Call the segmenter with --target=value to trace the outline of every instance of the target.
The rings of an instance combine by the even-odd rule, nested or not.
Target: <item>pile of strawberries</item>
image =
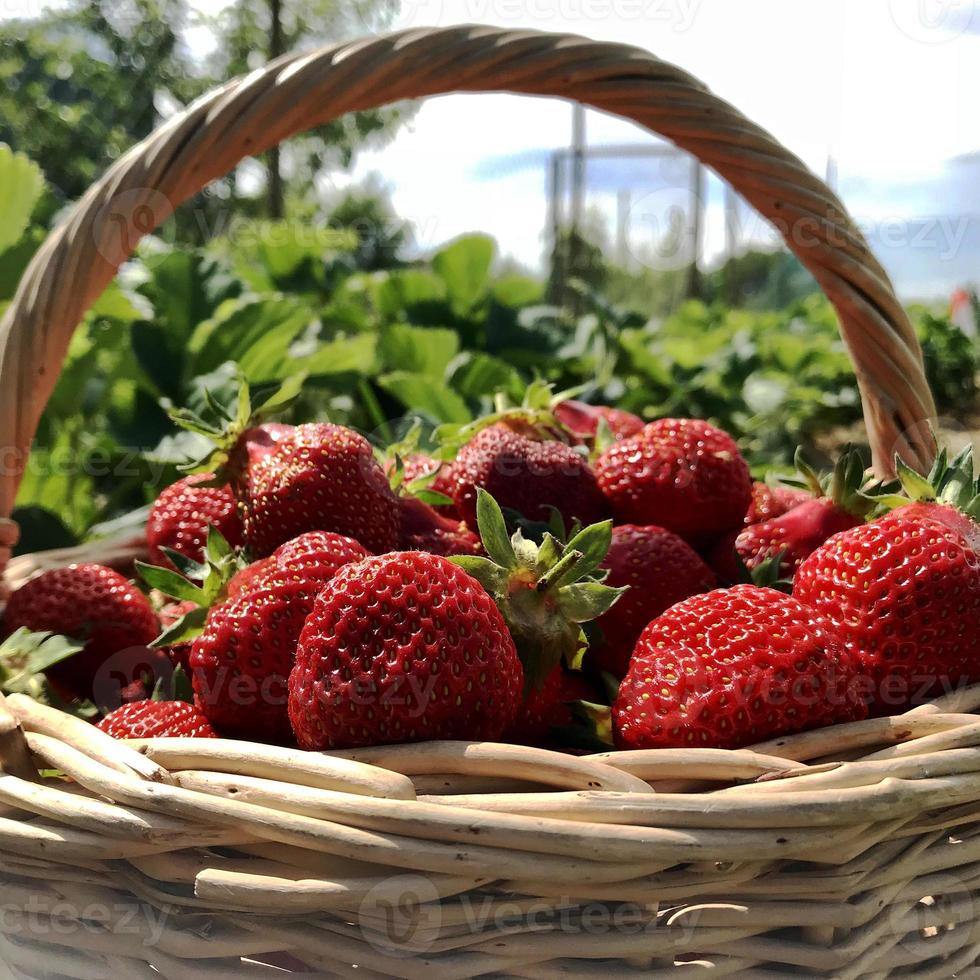
[[[43,573],[11,596],[5,613],[0,684],[42,648],[32,633],[60,634],[74,641],[46,667],[44,693],[69,707],[92,701],[106,712],[99,725],[115,737],[221,736],[325,749],[436,739],[478,739],[572,747],[741,746],[803,730],[897,711],[980,678],[980,499],[969,452],[950,461],[943,452],[927,477],[899,465],[899,482],[872,483],[857,453],[848,451],[824,481],[804,466],[800,487],[755,484],[734,440],[704,420],[662,419],[647,423],[624,411],[558,399],[534,385],[525,404],[460,428],[440,430],[431,456],[419,451],[418,432],[385,454],[349,428],[324,422],[289,426],[262,420],[287,404],[279,394],[253,406],[244,383],[235,410],[175,414],[177,421],[215,443],[196,473],[163,490],[152,507],[146,536],[153,564],[139,566],[141,585],[104,566],[80,565]],[[191,681],[183,699],[174,695],[185,671]],[[115,707],[104,691],[116,676]]]

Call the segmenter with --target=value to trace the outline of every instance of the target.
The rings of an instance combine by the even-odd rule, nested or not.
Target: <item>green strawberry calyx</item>
[[[836,507],[858,518],[866,518],[874,508],[882,488],[881,484],[875,482],[866,467],[860,451],[852,445],[846,445],[838,457],[831,471],[822,475],[806,460],[801,447],[797,448],[793,461],[802,477],[801,485],[816,497],[829,499]]]
[[[416,419],[402,438],[388,446],[386,450],[375,449],[375,454],[378,462],[388,475],[389,485],[396,496],[414,498],[433,507],[453,505],[452,499],[446,495],[432,489],[432,485],[439,475],[438,469],[408,481],[405,472],[405,460],[411,456],[425,451],[422,446],[422,422]]]
[[[481,488],[477,500],[477,522],[487,557],[455,556],[449,559],[479,581],[496,602],[511,633],[524,668],[527,690],[539,689],[550,672],[563,661],[571,670],[579,667],[588,644],[582,626],[607,611],[626,590],[605,585],[606,572],[600,568],[611,543],[612,521],[605,521],[580,530],[564,543],[547,531],[539,543],[525,537],[520,529],[508,535],[503,513],[491,495]]]
[[[177,570],[152,565],[138,561],[134,564],[143,583],[172,600],[195,603],[195,607],[166,629],[150,644],[156,648],[165,648],[179,644],[192,642],[202,633],[209,609],[226,598],[228,585],[237,573],[249,564],[243,554],[233,549],[225,537],[214,526],[209,526],[203,562],[198,562],[170,549],[162,549]]]
[[[5,694],[26,694],[38,702],[88,720],[98,714],[98,709],[90,701],[78,701],[68,704],[58,695],[45,676],[47,671],[83,650],[85,645],[82,641],[49,632],[33,632],[22,627],[9,636],[0,646],[0,690]]]
[[[946,449],[939,450],[929,474],[920,474],[897,456],[895,466],[900,491],[881,495],[876,499],[881,511],[889,511],[914,503],[935,503],[947,505],[963,513],[974,521],[980,522],[980,483],[975,474],[973,446],[969,444],[951,460]]]
[[[559,421],[554,411],[556,405],[568,395],[564,392],[559,395],[554,394],[552,385],[539,378],[530,383],[520,404],[516,406],[505,394],[497,393],[493,411],[471,422],[463,424],[450,423],[439,426],[433,435],[440,446],[435,455],[439,460],[452,460],[461,448],[483,430],[499,423],[504,423],[529,438],[541,441],[555,441],[574,445],[577,441],[573,434]]]
[[[230,455],[242,435],[251,428],[287,410],[299,397],[306,379],[306,374],[297,374],[286,379],[280,384],[251,386],[241,369],[235,365],[231,396],[221,401],[206,387],[203,393],[204,406],[199,410],[168,406],[168,416],[181,430],[205,438],[210,446],[201,453],[183,458],[179,463],[179,469],[189,473],[212,472],[216,474],[214,485],[223,485],[229,481],[228,464]]]

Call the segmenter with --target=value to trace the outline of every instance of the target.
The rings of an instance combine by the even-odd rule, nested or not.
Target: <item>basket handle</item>
[[[668,138],[712,167],[775,226],[833,303],[854,362],[876,469],[889,474],[896,451],[912,464],[928,465],[933,450],[923,423],[935,415],[916,336],[886,274],[835,194],[775,139],[682,70],[636,48],[564,35],[471,26],[407,31],[283,57],[197,101],[125,155],[80,200],[35,256],[0,324],[0,440],[6,459],[0,469],[0,519],[10,514],[31,441],[76,326],[144,236],[168,218],[175,208],[247,158],[347,113],[401,100],[459,91],[497,91],[566,97],[632,120]]]

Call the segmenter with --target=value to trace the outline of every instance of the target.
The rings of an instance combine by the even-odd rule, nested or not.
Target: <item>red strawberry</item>
[[[301,748],[328,749],[432,739],[497,739],[516,716],[524,678],[513,640],[495,603],[477,581],[445,558],[418,552],[395,552],[346,566],[321,593],[303,629],[289,683],[289,717]]]
[[[205,716],[192,704],[181,701],[165,701],[143,700],[122,705],[103,718],[97,725],[99,729],[117,739],[141,739],[173,737],[214,738],[218,737]]]
[[[516,717],[503,736],[504,741],[527,745],[547,745],[554,741],[554,729],[571,725],[575,720],[567,703],[581,700],[590,701],[595,697],[592,688],[580,673],[557,667],[549,674],[540,688],[529,692]]]
[[[891,713],[980,677],[980,558],[973,542],[951,526],[950,517],[922,504],[896,511],[889,516],[835,535],[801,564],[794,582],[794,595],[833,621],[850,649],[862,662],[874,714]]]
[[[249,589],[256,580],[264,575],[269,569],[275,565],[275,556],[269,556],[250,564],[236,572],[229,581],[227,585],[227,598],[232,598]]]
[[[44,572],[24,585],[10,596],[4,618],[4,631],[11,633],[20,628],[58,633],[86,643],[84,650],[50,669],[50,678],[77,697],[92,699],[93,685],[100,667],[113,655],[128,648],[148,646],[157,635],[158,627],[156,616],[146,596],[118,572],[98,564],[79,564]]]
[[[734,549],[750,572],[767,560],[783,553],[779,571],[785,577],[790,578],[802,561],[832,535],[860,524],[873,506],[868,497],[861,495],[867,484],[863,463],[857,451],[847,449],[839,458],[832,473],[822,481],[797,453],[798,464],[805,474],[817,496],[808,495],[804,502],[771,519],[749,525],[734,538]],[[724,555],[716,553],[716,563],[724,563]],[[729,539],[720,545],[722,549],[731,544]]]
[[[300,632],[318,594],[343,565],[364,559],[369,553],[355,540],[329,532],[311,532],[281,546],[245,590],[210,610],[203,632],[194,642],[190,660],[195,694],[202,711],[220,732],[265,741],[283,741],[289,738],[289,725],[286,711],[286,686]]]
[[[643,420],[627,411],[607,406],[596,406],[573,400],[564,400],[555,405],[554,414],[561,423],[572,432],[583,437],[595,437],[601,419],[605,419],[611,433],[617,440],[636,435],[644,426]]]
[[[277,441],[272,449],[250,465],[241,482],[240,498],[247,541],[255,556],[264,556],[297,535],[318,529],[351,536],[373,551],[386,551],[396,546],[399,526],[398,503],[368,441],[348,428],[326,423],[300,425]]]
[[[428,485],[427,489],[451,498],[455,487],[452,463],[444,463],[433,459],[423,454],[415,453],[405,458],[403,462],[404,472],[404,483],[408,484],[435,473],[435,478]],[[437,512],[446,516],[459,518],[454,504],[441,504],[434,507]]]
[[[593,663],[620,678],[625,674],[637,639],[647,624],[677,602],[715,587],[715,578],[711,570],[686,542],[675,534],[655,526],[621,525],[612,529],[612,542],[603,565],[610,572],[605,584],[616,587],[626,587],[627,591],[612,608],[596,621],[603,634],[602,643],[594,650]]]
[[[795,507],[812,499],[812,495],[805,490],[786,486],[773,486],[760,482],[754,482],[752,486],[752,500],[744,519],[746,525],[757,524],[780,516]]]
[[[434,508],[419,500],[411,497],[400,498],[401,524],[399,547],[403,550],[417,550],[445,556],[465,554],[480,554],[482,550],[479,538],[461,521],[442,516]]]
[[[577,519],[585,524],[600,520],[607,511],[594,475],[583,455],[565,443],[544,437],[538,428],[515,418],[496,423],[483,429],[459,450],[453,469],[455,484],[453,496],[458,511],[469,526],[476,526],[476,501],[478,488],[482,488],[495,497],[500,506],[514,510],[528,518],[547,521],[550,515],[549,506],[557,508],[567,520]]]
[[[171,564],[161,549],[167,548],[198,562],[203,560],[209,525],[215,527],[234,548],[243,545],[243,532],[237,511],[237,504],[230,488],[226,486],[200,486],[214,479],[213,474],[197,474],[180,480],[168,487],[160,494],[150,510],[147,527],[147,541],[152,562],[165,567]]]
[[[616,443],[600,456],[596,464],[596,476],[618,522],[665,527],[694,544],[704,544],[741,525],[751,499],[751,482],[748,467],[731,437],[704,421],[684,419],[661,419],[645,426],[638,435]]]
[[[620,748],[693,747],[735,748],[777,736],[866,717],[867,709],[855,685],[857,664],[829,621],[813,609],[777,591],[747,584],[688,598],[674,606],[644,629],[612,710],[616,746]]]
[[[784,574],[791,575],[813,551],[834,534],[861,524],[863,519],[837,506],[828,497],[811,500],[772,520],[749,526],[736,536],[734,548],[750,571],[768,558],[784,553],[781,565]]]

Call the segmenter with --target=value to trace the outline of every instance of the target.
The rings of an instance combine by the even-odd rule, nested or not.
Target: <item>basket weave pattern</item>
[[[860,722],[774,741],[742,751],[656,750],[573,758],[543,750],[479,743],[440,743],[363,750],[331,756],[214,740],[168,739],[126,744],[17,694],[6,701],[38,766],[63,771],[73,784],[0,775],[0,844],[0,881],[6,913],[0,922],[0,957],[34,974],[76,977],[142,976],[227,977],[275,975],[266,963],[318,969],[317,977],[674,976],[678,963],[695,976],[948,977],[980,958],[980,721],[980,689],[972,688],[898,718]]]
[[[724,976],[947,977],[980,961],[980,718],[980,689],[969,689],[900,717],[839,726],[736,751],[702,749],[631,752],[575,758],[535,749],[490,744],[436,743],[324,755],[218,740],[166,740],[128,745],[22,696],[0,699],[0,912],[0,959],[18,977],[275,977],[283,970],[324,977],[619,976]],[[126,155],[84,198],[41,248],[0,324],[0,421],[7,458],[24,461],[75,326],[140,240],[178,206],[245,158],[351,110],[451,91],[505,91],[570,98],[628,118],[667,137],[714,169],[777,227],[835,305],[856,370],[877,470],[887,474],[895,451],[919,466],[931,461],[923,423],[935,414],[916,337],[886,275],[836,196],[773,138],[684,72],[638,49],[566,36],[473,27],[412,31],[287,57],[209,94]],[[16,536],[10,515],[23,465],[0,470],[0,571]],[[20,558],[7,569],[8,586],[72,554]],[[110,542],[106,556],[125,560],[137,545]]]

